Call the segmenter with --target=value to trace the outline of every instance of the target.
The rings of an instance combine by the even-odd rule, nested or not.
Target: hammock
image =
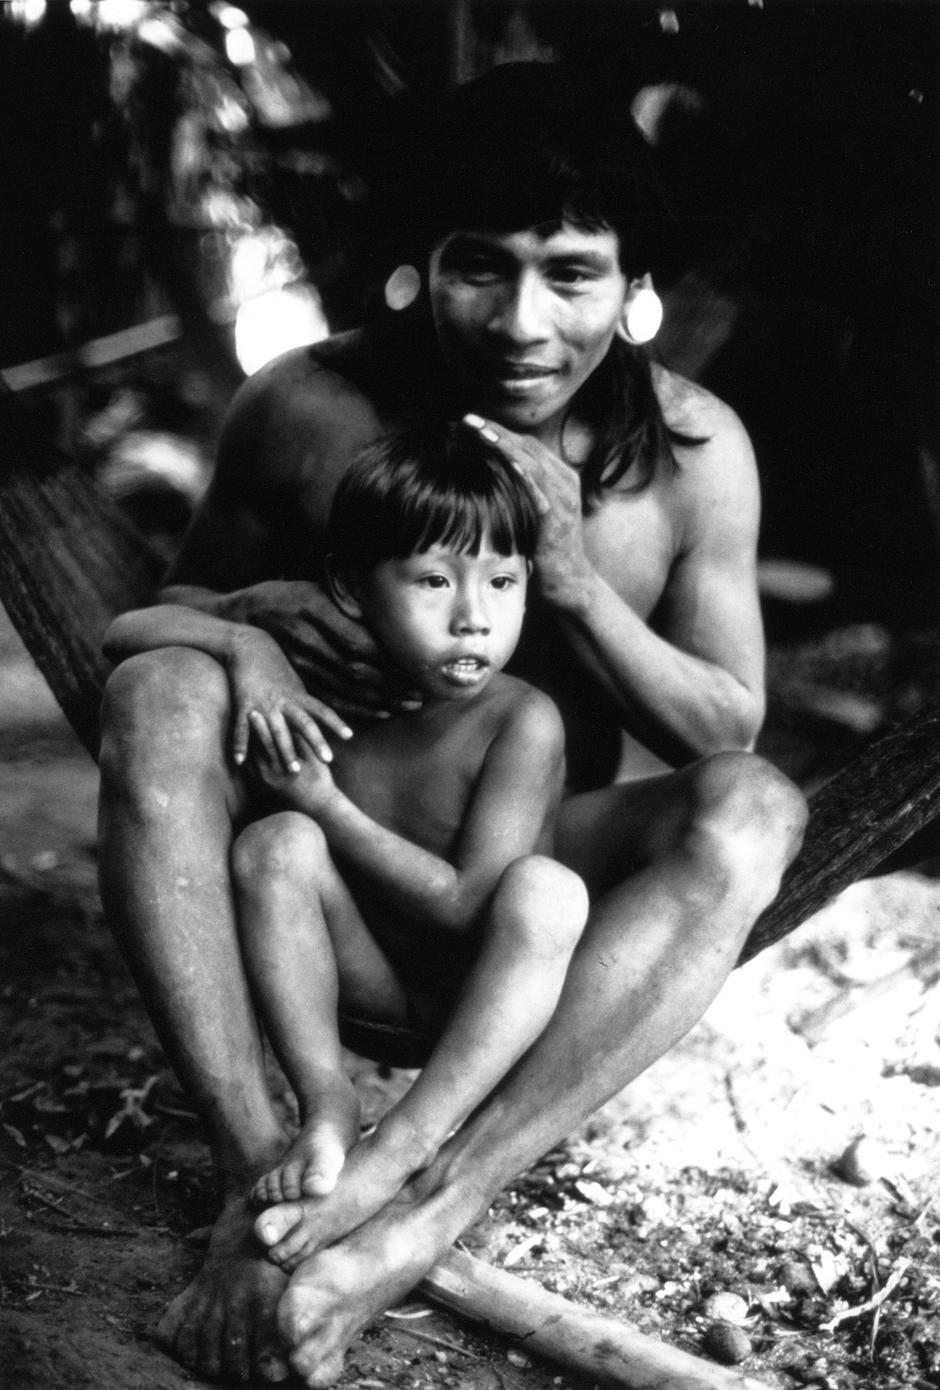
[[[86,473],[42,438],[22,403],[0,385],[0,600],[81,742],[93,757],[97,756],[99,699],[109,668],[100,651],[102,635],[115,615],[151,601],[164,565]],[[870,873],[940,812],[940,706],[926,708],[873,743],[813,796],[805,845],[785,877],[778,897],[757,921],[742,949],[739,965],[794,929],[849,884]],[[430,1040],[410,1030],[347,1018],[342,1021],[343,1040],[353,1051],[399,1066],[419,1066],[426,1058]]]

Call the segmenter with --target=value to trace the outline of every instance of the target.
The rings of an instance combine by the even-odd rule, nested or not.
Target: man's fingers
[[[270,762],[276,759],[276,748],[265,716],[259,710],[249,710],[248,717],[251,732],[261,745],[264,753]]]
[[[296,773],[300,771],[300,764],[291,730],[281,710],[274,710],[267,717],[274,750],[273,754],[281,764],[284,770],[289,773]]]
[[[232,742],[232,756],[236,765],[241,766],[246,760],[250,734],[249,711],[239,705],[237,710],[234,724]]]
[[[300,712],[324,724],[344,740],[353,737],[353,731],[341,716],[328,705],[314,697],[308,697],[307,707]]]

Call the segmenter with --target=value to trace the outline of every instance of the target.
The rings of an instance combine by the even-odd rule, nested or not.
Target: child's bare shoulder
[[[520,738],[561,751],[564,745],[564,728],[560,713],[554,701],[546,694],[527,682],[500,672],[498,694],[500,701],[500,735]]]

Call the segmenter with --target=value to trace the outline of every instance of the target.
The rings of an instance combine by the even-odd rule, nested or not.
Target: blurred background
[[[935,693],[940,661],[934,639],[940,596],[938,89],[940,7],[896,0],[690,0],[670,6],[627,0],[249,0],[4,0],[0,19],[0,382],[26,405],[36,428],[87,469],[164,557],[172,551],[210,475],[221,414],[240,381],[278,351],[359,324],[371,314],[396,259],[383,209],[392,170],[421,150],[416,111],[438,91],[504,60],[563,58],[617,84],[659,156],[669,197],[683,227],[682,255],[653,268],[667,305],[658,348],[666,362],[716,391],[739,411],[756,445],[764,492],[762,594],[771,642],[771,711],[765,749],[809,786],[887,723]]]

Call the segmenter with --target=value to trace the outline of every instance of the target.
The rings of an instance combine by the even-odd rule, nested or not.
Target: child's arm
[[[237,765],[246,761],[250,731],[254,731],[269,756],[277,756],[287,771],[299,770],[297,739],[305,740],[321,760],[329,761],[333,755],[316,721],[321,721],[345,739],[352,733],[338,715],[306,692],[275,640],[262,630],[175,604],[163,604],[122,614],[109,627],[102,642],[105,655],[115,663],[137,653],[173,646],[193,647],[214,658],[226,670],[232,694],[233,718],[232,756]]]
[[[360,873],[382,888],[392,908],[456,933],[465,931],[477,922],[503,871],[513,861],[536,850],[562,790],[564,735],[560,715],[550,698],[531,689],[518,701],[489,747],[464,821],[453,864],[401,837],[364,814],[336,785],[328,769],[308,761],[300,779],[268,778],[292,804],[318,821],[332,850],[348,859]]]

